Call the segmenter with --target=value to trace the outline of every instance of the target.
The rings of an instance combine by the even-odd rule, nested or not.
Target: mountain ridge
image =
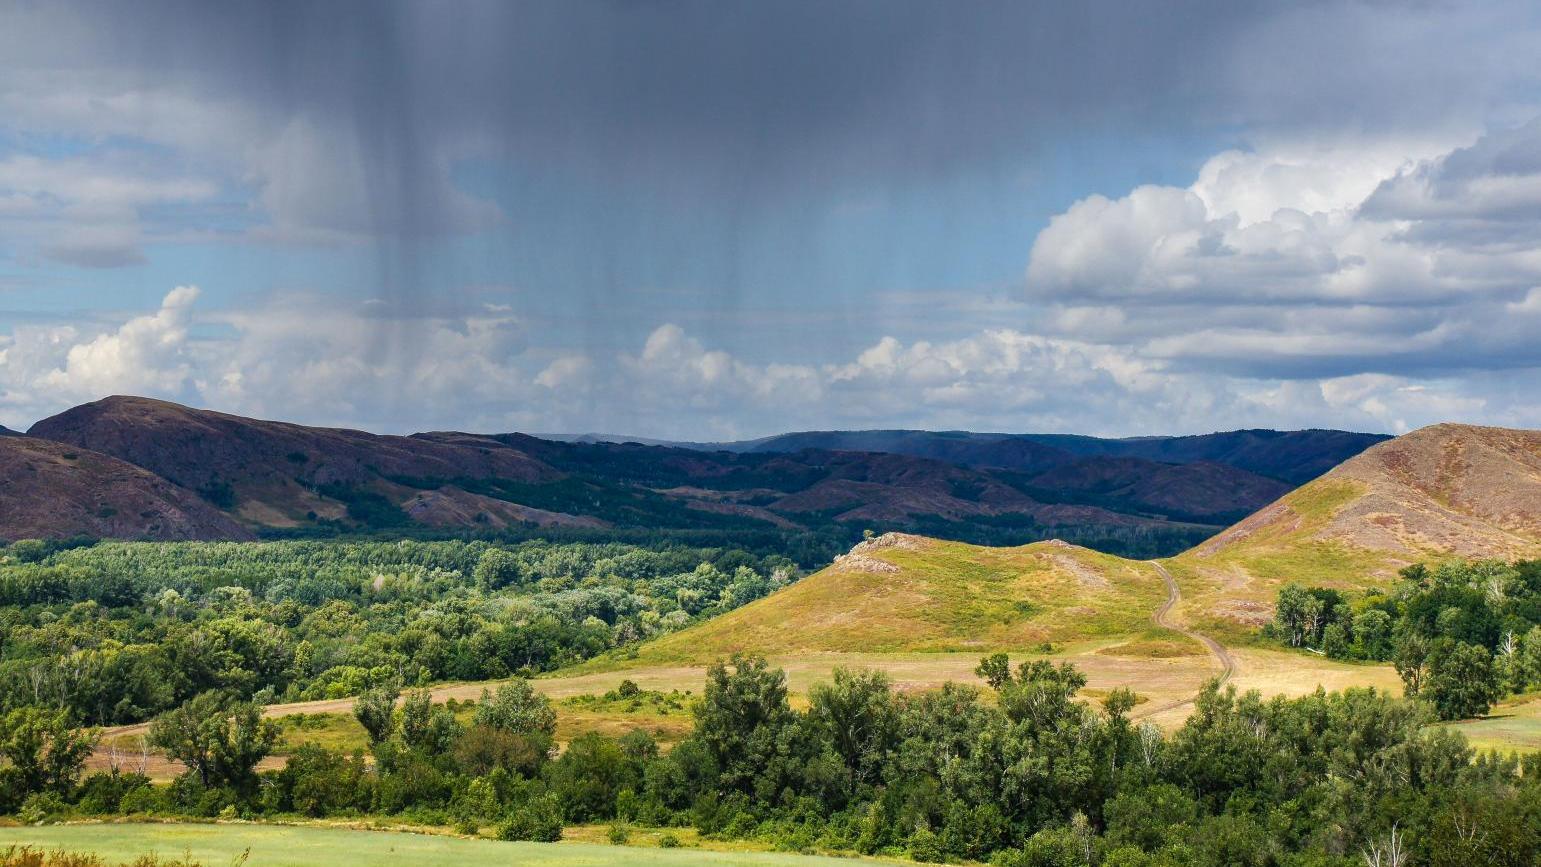
[[[630,443],[568,442],[525,435],[435,431],[399,436],[247,418],[148,398],[113,396],[72,408],[34,424],[29,434],[124,460],[193,493],[252,532],[425,529],[434,532],[481,532],[516,527],[819,531],[833,527],[845,535],[867,528],[911,530],[955,538],[1011,541],[1071,533],[1106,546],[1147,533],[1158,551],[1197,541],[1220,525],[1273,499],[1282,491],[1278,480],[1208,459],[1168,464],[1134,456],[1084,457],[1016,435],[970,446],[972,435],[913,433],[914,451],[941,453],[952,460],[918,454],[827,449],[728,451]],[[58,525],[53,535],[74,535],[81,527]],[[979,462],[1007,464],[1016,469],[983,467]]]
[[[889,429],[804,431],[773,435],[749,440],[721,442],[678,442],[597,434],[568,435],[546,434],[540,438],[569,442],[639,442],[708,451],[757,452],[794,452],[806,449],[870,451],[932,457],[976,467],[1038,471],[1089,456],[1131,457],[1164,463],[1216,462],[1299,485],[1373,444],[1392,438],[1388,435],[1315,428],[1290,431],[1256,428],[1189,435],[1153,435],[1105,439],[1086,435]],[[1286,465],[1276,458],[1281,444],[1315,448],[1319,453]],[[1263,446],[1273,454],[1262,455]]]

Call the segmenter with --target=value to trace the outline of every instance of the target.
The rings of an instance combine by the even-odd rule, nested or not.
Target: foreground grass
[[[94,853],[111,862],[124,861],[152,851],[166,857],[186,855],[208,867],[232,864],[248,850],[250,867],[326,867],[332,865],[410,864],[425,867],[474,867],[511,864],[554,865],[558,867],[621,864],[661,867],[680,865],[796,865],[800,867],[849,863],[856,859],[745,851],[715,851],[693,848],[667,849],[574,842],[551,844],[494,841],[386,831],[238,823],[203,824],[183,823],[140,824],[128,823],[101,823],[29,827],[0,827],[0,850],[11,844]],[[648,843],[646,835],[639,835],[638,843]]]

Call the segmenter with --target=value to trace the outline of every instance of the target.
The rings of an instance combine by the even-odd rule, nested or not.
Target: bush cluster
[[[1511,564],[1496,560],[1468,561],[1452,560],[1431,569],[1419,563],[1402,570],[1400,583],[1390,592],[1370,591],[1350,598],[1337,590],[1288,584],[1278,593],[1275,618],[1264,631],[1292,646],[1314,650],[1332,658],[1393,662],[1404,682],[1407,697],[1428,700],[1441,719],[1450,720],[1484,715],[1500,697],[1541,687],[1541,560],[1523,560]]]

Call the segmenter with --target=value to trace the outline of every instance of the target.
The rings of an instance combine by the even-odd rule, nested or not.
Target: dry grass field
[[[678,848],[659,848],[659,833],[644,830],[634,834],[629,846],[615,846],[602,842],[602,828],[575,827],[560,843],[507,842],[451,836],[440,833],[407,833],[397,830],[372,830],[367,827],[236,823],[83,823],[25,827],[0,825],[0,853],[12,845],[95,853],[112,863],[123,863],[152,852],[165,857],[187,857],[208,867],[245,863],[254,867],[342,867],[385,864],[418,867],[481,867],[485,865],[551,865],[555,867],[593,867],[623,863],[640,867],[688,867],[692,865],[786,865],[792,867],[875,862],[871,859],[809,856],[754,850],[746,845],[708,843],[685,829],[670,830],[682,845]]]

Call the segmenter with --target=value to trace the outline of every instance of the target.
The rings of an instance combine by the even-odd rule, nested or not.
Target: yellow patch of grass
[[[1207,651],[1200,643],[1174,630],[1151,628],[1126,640],[1104,646],[1093,652],[1101,655],[1136,658],[1168,658],[1206,655]]]
[[[281,727],[281,739],[276,752],[283,754],[290,754],[301,745],[309,743],[333,750],[349,753],[356,749],[368,749],[368,734],[352,714],[330,713],[318,713],[281,717],[275,720]]]

